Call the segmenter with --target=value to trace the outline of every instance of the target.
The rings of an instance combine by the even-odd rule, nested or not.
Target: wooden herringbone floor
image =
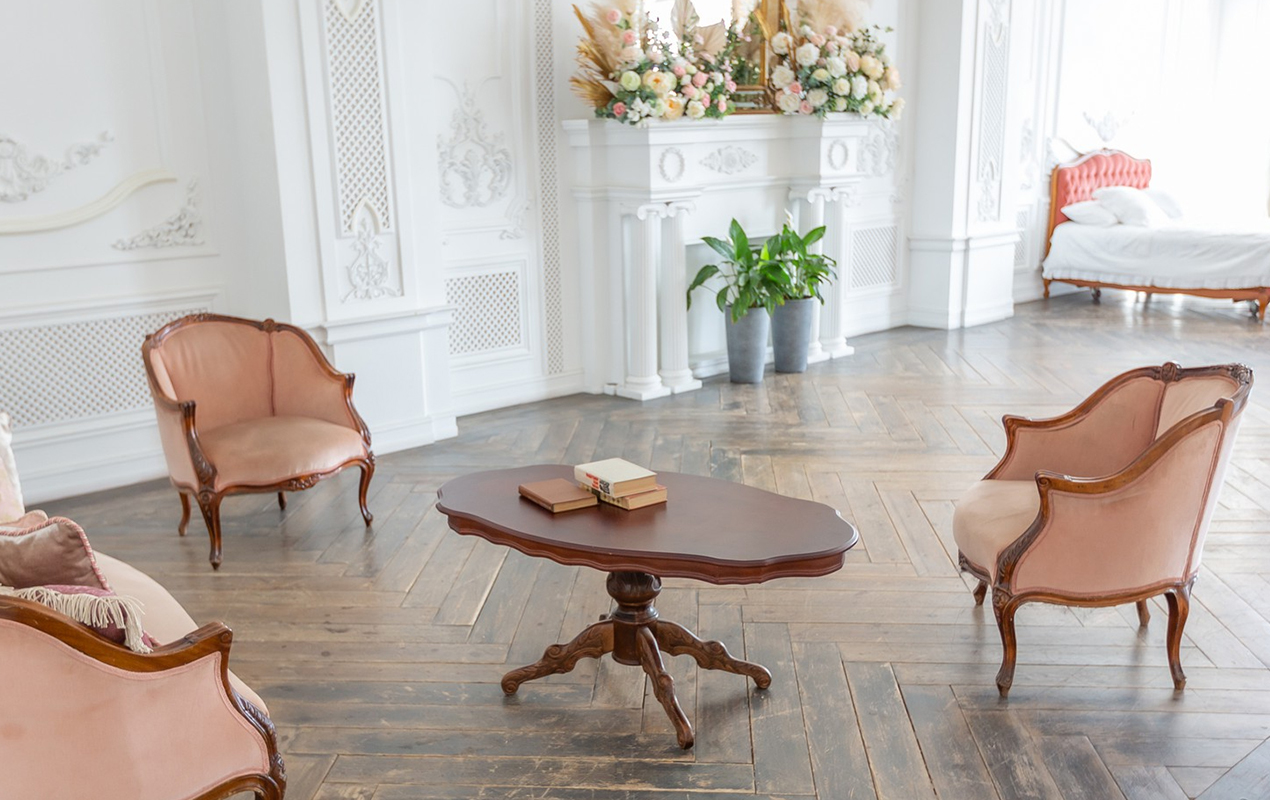
[[[1165,662],[1163,604],[1142,632],[1132,607],[1080,611],[1032,604],[1019,612],[1019,667],[1010,701],[999,703],[993,681],[1001,650],[990,610],[977,609],[955,563],[950,527],[954,498],[993,465],[1002,446],[1001,413],[1049,415],[1066,409],[1122,369],[1174,359],[1186,365],[1243,360],[1270,383],[1270,332],[1226,302],[1158,299],[1148,308],[1110,290],[1101,306],[1080,295],[1020,307],[1014,320],[964,331],[898,330],[859,338],[855,356],[748,387],[713,381],[696,393],[642,404],[605,397],[577,396],[465,418],[458,439],[381,458],[371,505],[378,521],[366,532],[354,508],[355,474],[297,495],[283,514],[268,495],[227,501],[224,567],[211,573],[203,527],[177,538],[177,496],[162,482],[47,504],[84,524],[99,549],[130,561],[165,583],[199,620],[224,619],[236,630],[232,665],[268,702],[284,742],[293,799],[524,798],[611,800],[818,798],[1266,798],[1270,791],[1270,385],[1254,392],[1213,525],[1183,648],[1189,688],[1175,697]],[[770,692],[758,692],[736,675],[699,672],[688,658],[672,659],[680,698],[698,730],[696,750],[681,752],[640,671],[605,661],[529,685],[507,700],[496,683],[506,668],[535,660],[547,644],[570,637],[608,607],[601,573],[534,560],[449,531],[433,507],[435,488],[452,476],[486,468],[541,462],[572,463],[616,455],[660,469],[705,474],[830,503],[859,526],[863,539],[838,575],[739,588],[670,580],[659,604],[664,613],[768,666],[776,676]]]

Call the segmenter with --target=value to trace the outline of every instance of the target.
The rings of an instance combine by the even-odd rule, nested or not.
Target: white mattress
[[[1067,222],[1054,229],[1050,251],[1042,266],[1044,278],[1086,280],[1117,284],[1179,289],[1232,289],[1270,286],[1270,228],[1261,230],[1224,231],[1180,226],[1149,228],[1120,225],[1101,227]]]

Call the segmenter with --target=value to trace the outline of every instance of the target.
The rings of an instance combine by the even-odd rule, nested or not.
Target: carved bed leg
[[[191,510],[189,498],[184,492],[179,492],[179,495],[182,508],[182,516],[178,526],[178,533],[181,537],[186,535],[191,514]]]
[[[988,586],[986,582],[980,579],[973,593],[976,606],[981,606],[985,599]]]
[[[222,561],[222,542],[219,509],[222,499],[222,495],[209,491],[200,491],[198,495],[198,503],[208,529],[210,541],[210,549],[209,560],[214,570],[219,568]]]
[[[1003,650],[1002,663],[996,678],[1000,697],[1006,698],[1012,685],[1017,656],[1017,645],[1014,620],[1017,605],[1008,594],[994,589],[993,596],[994,611],[1002,640]]]
[[[1043,292],[1043,297],[1047,299],[1050,297],[1051,279],[1043,279],[1043,283],[1044,287]]]
[[[280,510],[285,511],[287,504],[285,493],[280,490],[277,494],[277,499]]]
[[[1167,635],[1167,647],[1169,663],[1175,690],[1180,691],[1185,688],[1186,678],[1180,663],[1180,647],[1183,631],[1189,612],[1191,583],[1186,583],[1165,594],[1169,611],[1169,619]]]
[[[370,526],[373,521],[373,515],[369,510],[367,504],[367,495],[374,472],[374,462],[373,457],[363,462],[359,466],[361,473],[361,478],[359,488],[359,507],[366,526]]]
[[[1137,611],[1140,627],[1147,627],[1151,618],[1149,607],[1146,600],[1139,600],[1136,604]]]

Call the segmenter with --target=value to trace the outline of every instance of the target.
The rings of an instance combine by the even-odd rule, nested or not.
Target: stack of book
[[[612,458],[575,466],[575,478],[579,486],[590,491],[599,501],[629,510],[667,502],[667,489],[656,482],[656,473],[620,458]]]

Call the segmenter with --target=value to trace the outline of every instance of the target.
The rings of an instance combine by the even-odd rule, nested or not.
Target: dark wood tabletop
[[[668,488],[668,503],[628,511],[602,503],[598,506],[555,514],[518,495],[518,484],[557,478],[574,479],[572,466],[540,465],[471,474],[446,482],[438,492],[438,510],[448,516],[450,526],[459,533],[475,535],[529,554],[572,565],[583,565],[610,572],[637,571],[664,577],[687,577],[718,584],[756,583],[779,577],[812,577],[828,574],[842,567],[846,551],[858,541],[858,532],[832,508],[821,503],[791,498],[729,481],[677,473],[659,472],[657,481]]]

